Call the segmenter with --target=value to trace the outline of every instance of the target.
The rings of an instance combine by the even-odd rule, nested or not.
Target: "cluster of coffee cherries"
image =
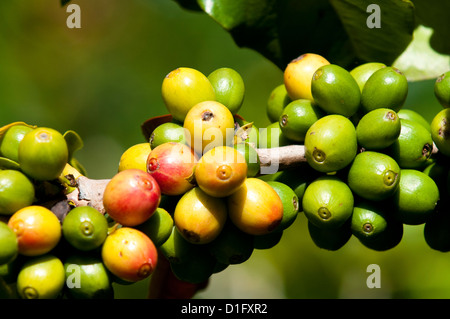
[[[137,281],[147,277],[153,272],[157,262],[157,251],[152,241],[143,233],[131,228],[120,227],[101,210],[88,205],[76,205],[67,199],[67,195],[76,188],[75,178],[86,174],[84,167],[74,158],[74,153],[83,146],[82,140],[76,132],[68,131],[62,134],[53,128],[34,126],[21,122],[15,122],[1,128],[0,156],[0,298],[44,299],[65,298],[112,298],[114,294],[112,283],[128,283]]]
[[[431,248],[441,251],[450,251],[449,210],[447,198],[449,194],[449,135],[450,70],[436,79],[434,90],[435,96],[443,108],[430,123],[418,112],[405,107],[408,90],[408,82],[404,74],[395,67],[373,62],[362,64],[349,71],[316,54],[304,54],[289,63],[284,72],[284,82],[272,90],[267,106],[267,114],[276,133],[276,146],[299,144],[304,145],[305,165],[274,174],[272,179],[285,182],[294,189],[301,203],[301,209],[307,218],[310,235],[315,244],[323,249],[336,250],[344,246],[353,235],[365,246],[378,251],[388,250],[399,244],[403,237],[404,225],[424,225],[424,238]]]
[[[169,112],[167,116],[152,119],[143,126],[148,133],[149,143],[140,144],[149,148],[141,160],[141,169],[155,179],[161,190],[161,202],[158,209],[165,209],[167,229],[161,236],[158,247],[160,254],[168,263],[173,274],[182,281],[199,284],[205,282],[214,274],[234,265],[247,261],[255,249],[268,249],[278,244],[284,231],[293,224],[298,214],[299,200],[293,189],[281,182],[260,179],[260,162],[257,150],[259,143],[259,132],[254,125],[237,115],[244,101],[245,86],[241,75],[233,69],[225,67],[215,70],[207,76],[198,70],[192,68],[180,67],[168,73],[162,84],[162,98]],[[136,158],[123,154],[121,162],[125,163],[125,158]]]

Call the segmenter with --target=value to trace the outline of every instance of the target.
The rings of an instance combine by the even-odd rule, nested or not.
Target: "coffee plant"
[[[306,218],[308,234],[318,249],[332,251],[341,250],[353,236],[367,249],[381,252],[395,248],[403,240],[404,225],[424,225],[423,237],[431,250],[450,252],[449,218],[450,142],[450,67],[427,74],[435,78],[434,95],[443,109],[429,122],[419,113],[404,107],[409,91],[409,69],[404,71],[393,61],[410,41],[408,35],[377,58],[371,53],[349,56],[327,48],[318,48],[316,42],[303,49],[289,47],[286,51],[268,44],[273,38],[251,38],[252,32],[271,29],[275,23],[270,19],[260,26],[245,24],[248,33],[237,33],[237,24],[225,25],[238,43],[249,45],[279,65],[283,72],[283,82],[268,92],[264,113],[271,122],[265,127],[256,127],[254,119],[241,117],[246,87],[239,70],[221,65],[209,74],[188,66],[169,70],[161,82],[161,96],[168,113],[139,122],[144,142],[130,146],[121,156],[115,175],[109,179],[92,179],[77,156],[84,144],[81,136],[73,130],[60,132],[53,128],[22,122],[5,123],[0,129],[0,294],[3,298],[39,299],[114,299],[113,283],[128,285],[150,278],[149,298],[193,298],[217,274],[231,266],[246,263],[256,250],[271,249],[280,243],[284,232],[292,226],[300,213]],[[230,6],[208,11],[203,1],[177,1],[185,8],[205,11],[222,23]],[[344,14],[350,1],[330,1],[337,13]],[[406,3],[395,2],[405,16],[411,8]],[[272,12],[271,1],[263,1],[262,12]],[[235,14],[233,23],[245,19]],[[248,10],[247,1],[239,5]]]

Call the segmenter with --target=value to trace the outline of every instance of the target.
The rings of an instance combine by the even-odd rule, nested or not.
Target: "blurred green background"
[[[84,140],[84,148],[77,153],[77,157],[86,168],[90,178],[110,178],[116,173],[120,156],[131,145],[145,141],[139,126],[148,118],[167,113],[160,94],[162,80],[167,73],[180,66],[193,67],[207,74],[217,68],[226,66],[236,69],[242,76],[246,85],[246,98],[240,113],[244,118],[252,120],[259,128],[270,124],[265,113],[266,102],[271,90],[282,81],[282,71],[257,53],[247,49],[237,47],[228,33],[206,15],[182,10],[174,1],[166,0],[93,1],[85,0],[73,1],[81,6],[81,29],[70,29],[65,25],[68,14],[58,0],[46,1],[0,1],[0,126],[19,120],[35,125],[52,127],[60,131],[75,130]],[[246,263],[233,266],[213,276],[207,289],[198,294],[195,298],[450,298],[450,255],[431,250],[423,239],[423,225],[406,227],[402,242],[392,250],[385,252],[376,252],[363,247],[354,237],[341,250],[334,252],[321,250],[315,246],[309,236],[305,217],[301,213],[294,224],[286,231],[279,245],[269,250],[256,251]],[[434,80],[411,84],[406,107],[417,110],[429,120],[441,109],[434,97],[433,90]],[[117,286],[116,292],[117,298],[145,298],[148,280],[128,286]],[[381,288],[368,289],[366,283],[369,274],[366,267],[371,264],[379,264],[381,271]]]

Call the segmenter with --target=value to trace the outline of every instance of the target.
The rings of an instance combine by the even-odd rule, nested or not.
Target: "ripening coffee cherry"
[[[157,250],[153,242],[142,232],[134,228],[128,227],[122,227],[109,234],[102,246],[101,254],[103,263],[111,273],[119,278],[128,282],[136,282],[144,279],[151,275],[155,269],[157,264],[158,258]]]
[[[284,84],[291,100],[302,99],[314,100],[311,91],[311,80],[314,73],[321,66],[330,64],[328,60],[317,54],[307,53],[301,55],[289,63],[284,71]]]
[[[19,210],[11,216],[8,222],[8,226],[14,230],[18,239],[19,253],[26,256],[36,256],[45,254],[51,251],[59,242],[62,235],[62,228],[59,220],[52,211],[42,206],[33,205],[25,207]]]
[[[220,233],[224,226],[227,219],[227,210],[225,202],[220,198],[210,196],[200,189],[196,187],[183,195],[177,203],[174,214],[174,223],[182,236],[189,242],[193,244],[204,244],[209,243],[215,239]]]
[[[225,146],[233,142],[235,124],[233,115],[227,107],[220,103],[215,101],[205,101],[193,106],[187,114],[184,122],[185,134],[190,135],[186,137],[188,145],[200,156],[216,146]]]
[[[135,226],[144,222],[150,218],[155,211],[159,204],[161,199],[161,193],[159,185],[156,181],[150,174],[139,169],[127,169],[116,174],[108,183],[105,188],[103,198],[104,208],[111,218],[123,226]]]
[[[164,143],[152,149],[147,158],[147,172],[155,179],[159,186],[162,194],[173,196],[176,195],[181,195],[194,187],[194,185],[188,179],[193,175],[194,169],[198,161],[198,156],[190,147],[185,144],[173,142],[167,142],[169,143]]]
[[[197,70],[192,68],[180,67],[167,74],[162,83],[162,97],[165,104],[172,117],[180,122],[184,121],[186,115],[191,108],[199,102],[215,100],[215,94],[214,89],[207,77],[204,74]]]
[[[240,230],[253,235],[264,235],[273,232],[281,223],[283,216],[283,203],[275,190],[266,182],[257,178],[247,178],[243,185],[235,192],[227,198],[229,215],[230,219]]]
[[[225,197],[230,195],[236,191],[244,182],[247,177],[247,166],[245,158],[242,154],[233,147],[225,146],[219,146],[221,147],[216,147],[205,153],[199,160],[195,169],[195,180],[199,187],[207,194],[214,197]]]

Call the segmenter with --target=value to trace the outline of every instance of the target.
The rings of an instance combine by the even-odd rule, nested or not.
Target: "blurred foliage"
[[[62,132],[72,130],[78,133],[84,141],[84,147],[75,154],[93,178],[110,178],[116,173],[120,156],[129,146],[143,141],[140,125],[148,118],[167,113],[160,94],[162,80],[167,73],[179,66],[193,67],[207,74],[220,67],[232,67],[241,73],[246,85],[246,95],[241,115],[261,128],[269,124],[265,111],[266,102],[271,90],[282,81],[282,71],[275,65],[254,51],[237,46],[230,35],[206,15],[183,10],[174,1],[162,0],[98,1],[76,0],[81,7],[82,29],[70,29],[65,25],[68,14],[58,1],[48,1],[44,7],[41,2],[0,1],[0,126],[16,121],[23,121],[29,124],[52,127]],[[305,218],[301,213],[294,225],[286,231],[279,245],[269,250],[256,251],[246,263],[232,266],[213,277],[208,288],[198,294],[197,298],[450,298],[450,257],[446,254],[431,250],[423,239],[423,226],[406,227],[403,240],[398,246],[387,252],[370,251],[353,238],[340,250],[335,252],[323,251],[315,246],[309,236]],[[411,83],[406,107],[417,110],[430,121],[440,108],[433,94],[434,80]],[[117,298],[145,298],[148,281],[117,288]],[[377,263],[381,268],[381,288],[371,289],[366,287],[367,265]]]

